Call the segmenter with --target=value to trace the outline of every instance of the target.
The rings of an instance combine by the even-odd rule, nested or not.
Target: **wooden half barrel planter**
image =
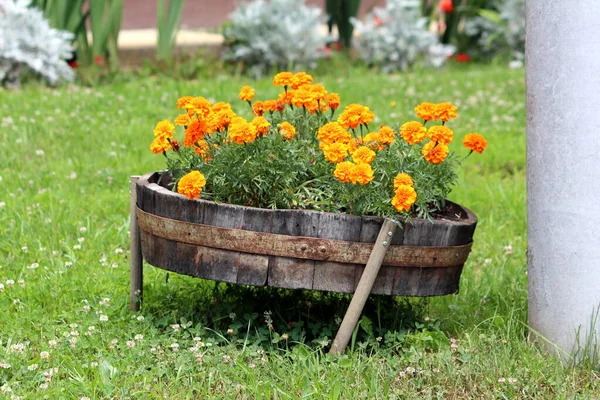
[[[384,218],[300,210],[281,210],[261,209],[201,200],[189,200],[165,187],[167,179],[159,182],[159,173],[151,173],[141,177],[132,177],[131,229],[132,241],[131,301],[132,309],[139,309],[142,285],[142,258],[155,267],[182,274],[229,283],[286,288],[355,293],[370,256],[375,255],[376,243],[384,222]],[[392,229],[385,238],[382,233],[379,241],[385,248],[380,256],[381,262],[366,293],[397,296],[439,296],[458,292],[461,272],[470,251],[477,218],[470,210],[452,203],[453,215],[452,219],[437,219],[433,221],[415,219],[401,229]]]

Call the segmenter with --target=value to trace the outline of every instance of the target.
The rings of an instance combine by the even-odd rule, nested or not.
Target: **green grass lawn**
[[[459,118],[450,124],[459,137],[474,130],[485,135],[490,143],[484,155],[473,154],[465,162],[451,199],[470,207],[480,218],[473,251],[465,268],[459,295],[425,299],[371,299],[350,350],[343,356],[333,357],[326,354],[349,297],[234,287],[167,273],[149,266],[145,267],[145,304],[140,314],[128,310],[128,210],[128,177],[163,168],[163,158],[148,151],[156,121],[176,116],[175,100],[184,94],[199,95],[245,107],[236,97],[240,86],[249,83],[257,89],[257,99],[269,98],[279,91],[267,79],[256,82],[214,74],[208,79],[185,81],[153,76],[90,88],[73,86],[54,89],[29,85],[16,92],[0,91],[0,309],[0,398],[96,399],[297,398],[335,399],[442,398],[595,398],[600,390],[600,378],[591,368],[563,368],[556,359],[544,353],[528,341],[527,312],[525,170],[525,88],[523,71],[496,67],[471,66],[389,76],[347,66],[314,76],[332,91],[340,92],[343,105],[358,101],[374,110],[379,122],[393,124],[414,119],[412,108],[422,101],[450,101],[459,106]],[[452,149],[463,151],[457,142]]]

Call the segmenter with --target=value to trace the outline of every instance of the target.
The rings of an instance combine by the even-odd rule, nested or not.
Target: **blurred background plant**
[[[173,55],[175,44],[176,35],[179,28],[184,4],[185,4],[185,0],[170,0],[167,8],[164,0],[158,0],[157,7],[157,29],[158,33],[157,48],[157,60],[169,60]]]
[[[44,17],[41,11],[35,8],[29,8],[30,0],[19,0],[15,2],[11,0],[0,0],[0,81],[4,86],[14,87],[18,86],[20,75],[28,70],[32,71],[44,77],[52,86],[62,80],[70,81],[74,79],[74,73],[65,60],[71,58],[73,34],[66,31],[52,28]]]
[[[361,0],[325,0],[325,11],[328,17],[327,23],[330,36],[335,25],[337,28],[339,38],[338,43],[345,48],[350,48],[353,34],[354,26],[351,21],[354,18],[356,18],[361,4]]]
[[[287,0],[257,0],[250,3],[243,3],[229,16],[230,22],[226,23],[223,28],[224,44],[223,59],[241,64],[242,68],[249,68],[252,75],[257,76],[264,76],[270,69],[283,70],[294,70],[300,68],[315,68],[317,60],[323,56],[328,37],[320,32],[324,17],[320,8],[305,6],[305,1]]]
[[[454,46],[441,44],[436,34],[428,30],[427,19],[422,16],[420,0],[388,0],[383,8],[377,7],[367,15],[364,22],[353,17],[352,21],[359,35],[355,41],[355,46],[361,59],[369,65],[376,66],[387,72],[406,70],[420,61],[425,65],[441,66],[447,58],[454,53]]]

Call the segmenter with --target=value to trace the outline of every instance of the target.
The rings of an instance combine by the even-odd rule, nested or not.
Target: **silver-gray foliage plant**
[[[356,19],[352,20],[358,35],[353,41],[362,59],[370,65],[376,65],[384,71],[405,70],[421,60],[424,65],[441,66],[447,58],[453,54],[455,50],[453,46],[440,44],[437,35],[427,30],[427,20],[422,16],[420,0],[388,0],[383,8],[376,7],[366,18],[365,23]]]
[[[75,74],[64,60],[70,58],[73,50],[72,43],[73,35],[69,32],[59,30],[51,28],[48,22],[39,9],[29,7],[31,0],[0,0],[0,82],[12,81],[17,80],[20,72],[26,67],[38,73],[47,79],[49,83],[53,85],[63,79],[69,81],[73,80]]]
[[[303,0],[257,0],[252,2],[241,4],[230,16],[231,23],[226,26],[223,33],[227,44],[223,56],[225,60],[241,62],[251,67],[255,75],[262,75],[271,67],[282,69],[291,69],[305,67],[314,67],[317,59],[324,55],[323,50],[329,38],[319,32],[324,18],[319,8],[306,6]]]

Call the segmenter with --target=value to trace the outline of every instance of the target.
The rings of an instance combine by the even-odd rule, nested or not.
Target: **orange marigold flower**
[[[196,120],[191,122],[191,123],[185,130],[183,143],[185,147],[190,147],[194,145],[198,140],[203,138],[206,129],[206,125],[204,121],[201,122]]]
[[[152,142],[150,146],[152,153],[157,154],[163,153],[171,149],[171,145],[165,136],[157,136]]]
[[[206,184],[206,180],[203,174],[198,171],[193,170],[181,178],[178,183],[177,189],[178,193],[185,195],[189,199],[194,199],[199,198],[203,188]]]
[[[253,100],[256,91],[249,86],[243,86],[239,92],[239,96],[240,100],[245,101],[249,101],[249,102]]]
[[[486,149],[487,145],[487,140],[481,135],[477,133],[469,133],[463,138],[463,142],[464,146],[474,152],[481,153]]]
[[[327,95],[327,104],[330,109],[335,110],[339,107],[341,101],[340,98],[339,94],[335,93],[331,93]]]
[[[434,142],[445,144],[449,144],[453,139],[453,131],[446,126],[436,125],[438,126],[433,126],[429,129],[428,133],[428,137]]]
[[[359,183],[357,184],[364,185],[372,181],[374,177],[374,173],[370,164],[364,163],[355,164],[350,171],[350,181],[354,184]]]
[[[414,111],[416,112],[417,117],[424,120],[425,121],[429,121],[435,119],[434,116],[434,112],[436,108],[436,105],[432,103],[426,102],[424,102],[415,107]]]
[[[172,122],[168,120],[162,120],[157,123],[154,129],[154,136],[157,137],[172,138],[175,131],[175,128]]]
[[[209,117],[207,124],[211,129],[206,133],[212,133],[217,131],[221,132],[225,131],[231,122],[231,120],[237,116],[230,108],[228,109],[224,107],[217,112],[213,112]]]
[[[326,159],[331,163],[339,163],[343,161],[348,155],[348,146],[343,143],[333,143],[324,146],[323,151]]]
[[[264,110],[270,111],[271,112],[275,112],[277,109],[277,101],[275,100],[267,100],[263,102]]]
[[[308,85],[304,86],[304,88],[310,91],[318,101],[326,98],[327,96],[327,91],[325,87],[321,84],[311,84],[313,85]]]
[[[366,146],[359,146],[352,154],[352,158],[354,162],[358,164],[362,163],[371,164],[371,163],[374,159],[376,155],[376,153],[372,150]]]
[[[290,90],[286,91],[288,92],[282,92],[278,97],[278,102],[283,104],[284,105],[288,105],[292,104],[292,100],[294,95],[294,91]],[[277,111],[282,111],[283,109],[282,107],[282,109]]]
[[[198,140],[194,147],[194,150],[196,154],[200,155],[205,162],[209,160],[209,153],[211,149],[210,145],[204,140]]]
[[[433,164],[439,164],[445,160],[449,152],[449,149],[447,145],[440,143],[430,142],[424,145],[421,151],[423,155],[426,160]]]
[[[376,140],[379,144],[386,145],[390,145],[395,139],[395,135],[394,131],[391,127],[383,125],[381,127],[377,133],[377,137]]]
[[[253,142],[257,137],[257,130],[255,126],[247,121],[240,117],[234,117],[229,126],[228,139],[238,144],[249,143]]]
[[[292,89],[297,89],[304,85],[309,84],[313,81],[313,77],[310,75],[304,72],[299,72],[295,74],[294,73],[292,83],[291,85]]]
[[[257,116],[261,116],[263,115],[265,110],[264,103],[260,101],[255,101],[252,105],[252,109],[254,114]]]
[[[260,117],[255,117],[251,122],[251,124],[255,126],[258,134],[265,135],[268,133],[269,128],[271,124],[267,121],[267,119],[262,116],[258,116]]]
[[[293,92],[292,100],[292,104],[296,107],[307,107],[311,103],[316,101],[315,96],[312,92],[304,88],[301,88]]]
[[[351,137],[350,133],[346,129],[342,128],[338,122],[333,121],[326,124],[318,129],[317,139],[324,144],[330,144],[338,142],[346,143],[350,141]]]
[[[180,114],[175,118],[174,123],[175,126],[186,126],[190,124],[191,120],[191,119],[188,114]]]
[[[290,140],[294,138],[296,133],[295,127],[288,122],[286,121],[279,124],[279,131],[282,136],[286,139]]]
[[[400,133],[401,137],[408,143],[412,145],[416,143],[421,143],[426,136],[427,132],[425,127],[420,122],[416,121],[412,121],[406,123],[401,126]]]
[[[191,107],[191,102],[193,98],[192,96],[183,96],[177,100],[177,108],[180,109],[186,109],[190,107]]]
[[[355,164],[349,161],[344,161],[338,164],[337,164],[333,174],[335,178],[341,181],[342,182],[350,182],[350,180],[351,172]]]
[[[413,180],[412,179],[408,174],[404,173],[399,173],[395,178],[393,183],[395,192],[397,190],[400,185],[414,186]]]
[[[294,76],[295,75],[290,72],[280,72],[274,76],[273,83],[275,86],[279,86],[288,87],[292,85]]]
[[[411,186],[407,185],[399,185],[397,189],[395,190],[395,194],[391,201],[392,205],[399,211],[397,212],[409,211],[412,205],[415,203],[417,196],[415,189]]]
[[[226,102],[218,102],[214,104],[213,103],[212,108],[211,108],[214,113],[224,113],[228,112],[232,113],[233,112],[231,104]]]
[[[277,101],[276,106],[276,111],[280,112],[284,112],[283,111],[285,108],[286,103],[279,101]]]
[[[197,118],[202,118],[208,116],[211,112],[212,105],[208,100],[203,97],[194,97],[191,101],[191,105],[194,113],[199,117]],[[190,113],[190,109],[188,107],[188,114]]]
[[[453,118],[457,118],[457,107],[453,106],[450,102],[444,102],[435,105],[433,114],[435,120],[441,119],[442,121],[446,122]]]
[[[374,113],[367,107],[363,106],[359,104],[351,104],[346,106],[344,110],[338,119],[338,122],[342,127],[354,129],[360,125],[368,125],[374,118]]]

